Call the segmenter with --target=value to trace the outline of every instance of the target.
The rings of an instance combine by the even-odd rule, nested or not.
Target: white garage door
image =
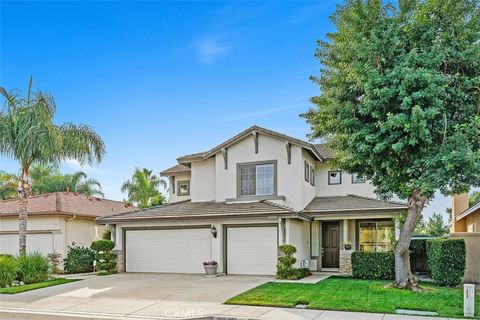
[[[155,272],[178,273],[203,273],[204,271],[202,263],[211,259],[211,233],[210,228],[198,228],[194,229],[176,229],[154,230],[127,230],[125,236],[125,242],[126,272]]]
[[[27,242],[26,244],[28,253],[38,252],[45,256],[53,252],[53,234],[27,234]],[[14,255],[18,255],[19,249],[19,234],[4,234],[0,236],[0,253],[4,253]]]
[[[269,226],[264,227],[227,227],[227,274],[233,274],[271,275],[276,273],[277,253],[277,227]]]

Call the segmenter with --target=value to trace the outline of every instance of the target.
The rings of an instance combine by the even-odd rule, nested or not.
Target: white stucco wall
[[[328,171],[334,171],[328,163],[316,162],[316,192],[317,196],[338,196],[350,194],[353,194],[367,197],[376,198],[373,187],[368,181],[364,183],[358,183],[352,184],[352,179],[350,174],[346,172],[342,171],[342,183],[338,185],[328,185]]]
[[[244,163],[275,160],[277,161],[277,195],[287,197],[284,204],[297,210],[303,209],[302,206],[301,184],[301,180],[303,167],[301,147],[294,145],[291,146],[291,164],[288,164],[287,154],[285,142],[265,135],[259,134],[258,139],[258,152],[256,155],[253,136],[249,136],[228,148],[228,169],[224,169],[224,160],[221,153],[216,154],[215,161],[216,201],[225,201],[225,199],[233,198],[237,198],[237,164]]]
[[[317,171],[316,166],[316,162],[310,154],[306,150],[302,149],[302,169],[299,178],[301,182],[301,209],[305,208],[312,200],[316,195],[316,186],[317,182],[316,180],[317,176],[316,171]],[[305,161],[315,168],[315,185],[312,187],[311,183],[305,180]]]
[[[75,219],[66,220],[65,226],[65,236],[66,240],[65,245],[66,247],[72,245],[72,243],[83,246],[90,247],[92,241],[98,240],[102,237],[104,229],[104,225],[97,225],[94,219],[73,218]]]
[[[290,244],[296,247],[297,251],[294,256],[297,260],[295,266],[300,267],[302,260],[310,260],[310,222],[303,221],[295,219],[287,219],[286,228],[286,236],[287,244]]]
[[[191,175],[189,174],[183,174],[179,175],[175,175],[174,184],[175,182],[175,193],[172,192],[173,188],[170,182],[169,202],[173,203],[181,201],[188,200],[191,198]],[[178,181],[190,181],[190,195],[186,196],[178,196]]]
[[[191,163],[191,200],[194,202],[210,201],[214,201],[216,197],[215,174],[215,158],[211,158],[204,161],[194,162]]]

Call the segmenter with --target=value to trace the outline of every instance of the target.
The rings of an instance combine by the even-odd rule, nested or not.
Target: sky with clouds
[[[105,139],[108,155],[98,167],[81,167],[77,161],[68,161],[61,167],[68,172],[82,170],[101,182],[106,197],[121,200],[126,196],[120,192],[121,183],[129,178],[135,167],[146,167],[158,172],[175,164],[177,156],[206,150],[254,124],[304,139],[310,130],[299,114],[309,109],[309,97],[319,94],[319,88],[309,80],[309,76],[318,74],[320,66],[313,56],[317,41],[334,29],[328,19],[335,9],[336,1],[212,2],[136,2],[120,1],[48,2],[40,1],[28,2],[0,1],[0,84],[8,89],[26,90],[29,77],[33,76],[35,88],[51,93],[55,98],[57,106],[56,123],[71,122],[91,125]],[[451,201],[439,195],[426,210],[444,212]],[[18,167],[14,161],[0,157],[0,170],[17,171]]]

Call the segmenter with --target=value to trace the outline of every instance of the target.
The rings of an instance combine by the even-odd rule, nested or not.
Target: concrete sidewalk
[[[46,316],[59,315],[66,318],[77,317],[100,319],[158,319],[222,319],[297,320],[412,320],[443,319],[422,317],[317,310],[227,305],[222,303],[229,298],[268,281],[272,281],[273,277],[237,276],[227,276],[209,279],[197,275],[153,274],[119,274],[104,277],[92,276],[81,276],[84,280],[13,295],[0,295],[0,313],[21,314],[40,314]],[[311,281],[321,280],[312,276]]]
[[[75,298],[58,296],[43,299],[33,303],[24,303],[0,301],[0,312],[13,313],[27,313],[49,315],[59,315],[75,317],[87,317],[105,319],[120,319],[124,320],[131,319],[226,319],[291,320],[426,320],[441,319],[446,320],[446,318],[437,318],[367,313],[328,311],[299,309],[227,305],[213,302],[169,301],[163,301],[142,299],[88,298]]]

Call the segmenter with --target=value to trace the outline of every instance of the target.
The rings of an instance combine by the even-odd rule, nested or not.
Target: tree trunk
[[[411,272],[410,259],[410,251],[409,249],[412,236],[415,228],[427,199],[427,197],[423,196],[420,190],[415,190],[410,197],[408,201],[408,214],[404,223],[401,228],[399,239],[396,244],[394,249],[395,261],[395,286],[398,288],[408,288],[414,290],[419,290],[416,278]]]
[[[29,180],[28,169],[22,168],[19,183],[19,196],[21,204],[19,215],[19,255],[22,256],[26,255],[26,247],[27,225],[27,219],[28,213],[27,211],[28,201],[31,191],[31,185]]]

